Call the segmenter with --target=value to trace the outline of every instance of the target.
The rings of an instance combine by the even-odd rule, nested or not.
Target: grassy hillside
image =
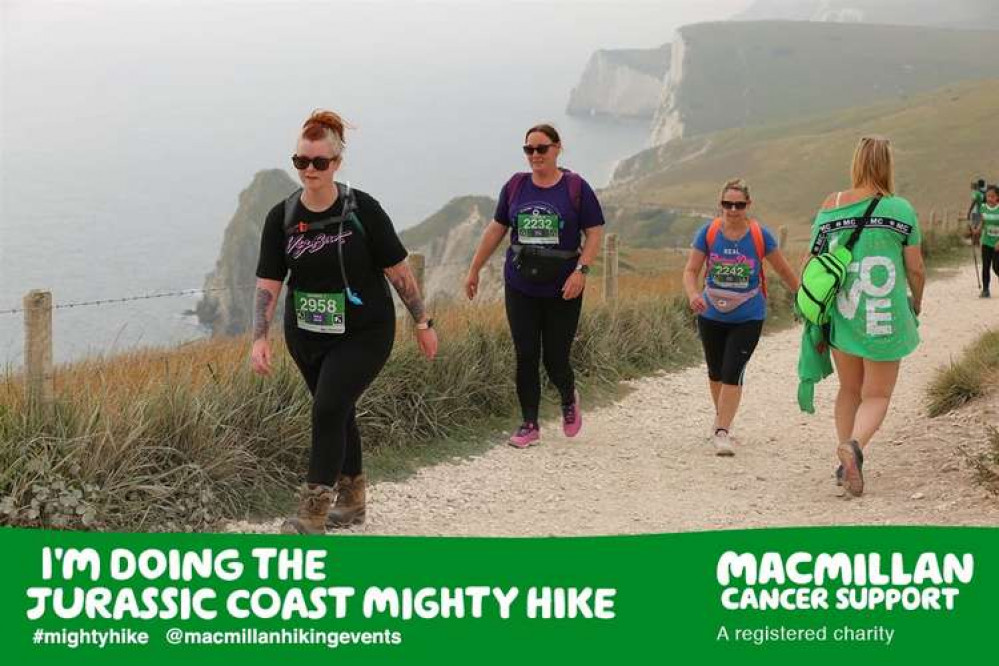
[[[993,0],[951,0],[945,3],[938,0],[757,0],[747,9],[735,16],[735,20],[769,20],[773,19],[827,21],[859,21],[870,23],[951,27],[987,27],[990,22],[999,21],[999,8]]]
[[[753,188],[757,216],[772,224],[789,224],[793,237],[804,235],[820,202],[829,192],[849,187],[849,164],[856,141],[864,133],[882,133],[892,138],[897,162],[897,189],[924,214],[932,208],[956,210],[967,206],[970,180],[981,175],[993,182],[999,179],[999,156],[995,116],[999,103],[999,80],[956,84],[900,102],[883,103],[778,125],[725,131],[678,141],[640,153],[621,163],[610,186],[600,194],[607,207],[619,209],[618,230],[645,228],[650,211],[673,208],[711,210],[718,198],[718,188],[728,177],[744,176]],[[667,245],[690,234],[691,222],[668,225],[654,236]]]
[[[805,22],[764,21],[709,23],[685,26],[678,32],[683,48],[682,76],[673,81],[668,112],[683,121],[684,137],[725,129],[780,122],[835,109],[869,105],[878,101],[899,100],[959,81],[996,77],[994,55],[999,37],[993,30],[956,30],[902,26]]]

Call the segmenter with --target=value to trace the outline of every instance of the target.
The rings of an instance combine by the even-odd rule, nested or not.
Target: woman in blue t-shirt
[[[466,294],[470,300],[477,294],[481,269],[509,231],[511,238],[504,269],[506,311],[514,343],[516,360],[516,387],[524,421],[508,442],[518,448],[525,448],[540,440],[538,417],[541,390],[539,371],[542,359],[549,377],[561,395],[564,434],[570,438],[579,433],[582,423],[579,398],[570,361],[571,346],[577,330],[587,273],[600,249],[604,219],[600,205],[591,187],[578,174],[559,168],[557,162],[562,146],[558,132],[551,125],[538,125],[527,130],[523,148],[531,171],[514,174],[501,189],[494,218],[486,227],[465,281]],[[585,239],[580,250],[581,234]]]
[[[722,216],[702,226],[695,236],[683,277],[684,286],[691,308],[698,316],[698,330],[702,341],[708,370],[710,391],[716,415],[713,427],[713,439],[717,456],[735,455],[729,433],[740,402],[745,368],[758,342],[766,315],[766,282],[761,261],[766,258],[793,294],[798,289],[798,279],[779,249],[770,231],[747,216],[751,202],[748,185],[739,178],[725,183],[721,193]],[[699,276],[706,263],[705,289],[699,289]]]

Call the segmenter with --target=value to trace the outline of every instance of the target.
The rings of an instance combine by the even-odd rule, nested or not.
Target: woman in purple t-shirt
[[[583,422],[570,359],[571,346],[577,330],[587,272],[600,249],[604,221],[601,207],[591,187],[577,174],[559,168],[557,162],[561,149],[560,137],[554,127],[543,123],[527,130],[524,149],[531,171],[516,174],[502,187],[494,217],[485,230],[465,281],[466,294],[470,300],[477,294],[480,270],[509,231],[511,238],[504,269],[506,310],[516,353],[516,387],[524,421],[508,442],[513,446],[523,449],[540,439],[538,416],[541,391],[539,369],[542,358],[550,380],[560,391],[565,435],[571,437],[577,435]],[[586,239],[580,251],[580,233]]]

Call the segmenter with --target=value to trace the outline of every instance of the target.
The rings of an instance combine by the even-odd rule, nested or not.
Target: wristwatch
[[[584,276],[588,274],[590,270],[590,266],[583,264],[577,264],[575,271],[580,273],[584,275]]]
[[[434,320],[432,318],[428,318],[425,322],[416,324],[416,330],[425,330],[433,328],[434,324]]]

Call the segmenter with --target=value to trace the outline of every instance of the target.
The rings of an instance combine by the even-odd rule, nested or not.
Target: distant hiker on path
[[[539,412],[541,389],[539,372],[542,361],[561,398],[564,435],[574,438],[583,426],[580,399],[570,361],[571,347],[577,331],[587,275],[600,250],[604,220],[602,209],[592,188],[582,177],[557,165],[562,146],[558,132],[551,125],[541,124],[527,130],[523,150],[531,171],[514,174],[501,189],[493,220],[486,227],[464,283],[469,300],[477,295],[480,271],[509,231],[511,239],[504,270],[506,311],[516,354],[516,386],[523,422],[508,441],[511,446],[525,448],[540,441]],[[584,240],[580,251],[581,234]]]
[[[985,200],[978,207],[978,223],[972,228],[972,238],[975,243],[980,237],[982,264],[981,272],[982,282],[982,290],[980,294],[981,298],[990,298],[990,288],[991,274],[995,273],[999,278],[999,253],[996,248],[999,243],[999,186],[992,185],[987,188]]]
[[[718,456],[734,456],[733,440],[730,433],[742,396],[745,369],[759,341],[767,312],[767,290],[763,262],[767,260],[792,292],[798,289],[798,279],[779,248],[773,234],[756,220],[748,217],[752,202],[748,185],[740,179],[726,182],[721,191],[721,216],[703,225],[695,235],[683,276],[683,283],[691,309],[695,312],[708,370],[709,387],[715,413],[711,436]],[[706,264],[706,271],[703,291],[699,285],[699,277]]]

